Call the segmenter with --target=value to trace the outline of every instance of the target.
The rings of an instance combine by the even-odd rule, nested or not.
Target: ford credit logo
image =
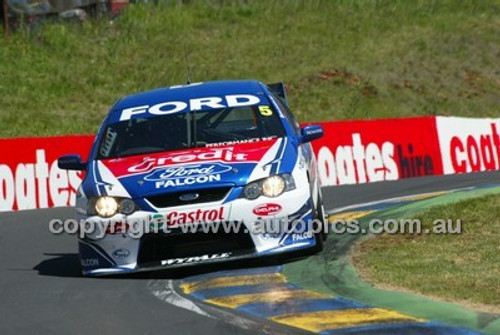
[[[233,167],[219,163],[213,163],[211,164],[204,164],[206,165],[199,164],[182,166],[178,166],[161,168],[155,170],[151,173],[144,177],[144,180],[149,181],[158,181],[176,179],[184,179],[190,177],[194,178],[195,177],[213,175],[217,175],[225,173],[232,170]]]
[[[199,198],[199,194],[195,193],[188,193],[180,196],[179,199],[182,201],[193,201]]]

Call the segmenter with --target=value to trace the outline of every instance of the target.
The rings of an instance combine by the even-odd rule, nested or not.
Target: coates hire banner
[[[436,121],[442,155],[444,174],[465,173],[483,171],[500,170],[500,119],[476,119],[449,117],[437,117]]]
[[[416,118],[351,121],[322,122],[326,135],[313,143],[318,162],[319,172],[323,186],[330,186],[402,179],[419,176],[449,174],[493,170],[500,170],[500,119],[475,119],[448,117],[420,117]],[[62,155],[73,153],[80,154],[84,159],[88,155],[94,136],[90,135],[39,138],[0,139],[0,211],[22,210],[73,205],[77,188],[83,176],[80,172],[60,170],[57,166],[57,158]]]
[[[60,170],[57,166],[57,157],[69,153],[78,153],[84,157],[88,155],[94,136],[61,136],[59,137],[32,138],[0,139],[0,211],[20,210],[74,205],[76,190],[80,183],[82,177],[81,172]]]
[[[322,123],[325,130],[325,136],[313,143],[318,162],[320,177],[324,186],[363,183],[430,175],[436,175],[443,174],[440,151],[434,117],[356,121],[343,121]]]

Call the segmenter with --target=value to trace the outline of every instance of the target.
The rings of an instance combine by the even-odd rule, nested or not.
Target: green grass
[[[467,303],[480,310],[500,313],[500,245],[499,241],[500,231],[500,196],[492,195],[469,200],[460,201],[454,204],[438,206],[411,217],[422,221],[424,228],[432,228],[432,222],[436,219],[462,219],[462,234],[384,235],[366,240],[357,246],[354,263],[366,280],[391,288],[400,288],[450,301]]]
[[[438,114],[485,117],[499,116],[500,90],[500,0],[417,0],[398,0],[232,1],[189,1],[189,5],[172,0],[160,6],[135,5],[115,21],[104,20],[73,24],[53,22],[36,31],[20,30],[9,39],[0,36],[0,136],[41,135],[95,132],[111,104],[122,96],[149,89],[186,82],[185,49],[189,55],[194,82],[221,79],[255,78],[266,82],[284,81],[287,85],[293,110],[301,121],[395,117]]]

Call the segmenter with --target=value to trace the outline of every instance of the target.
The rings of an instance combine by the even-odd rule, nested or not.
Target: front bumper
[[[133,238],[128,234],[108,234],[98,240],[91,234],[79,240],[79,251],[83,275],[94,276],[176,268],[204,264],[209,264],[270,256],[314,248],[317,244],[315,234],[309,231],[307,225],[314,217],[315,204],[310,196],[309,188],[303,187],[293,191],[287,192],[277,198],[271,199],[262,197],[254,201],[239,198],[229,202],[205,204],[154,212],[139,211],[128,217],[116,218],[124,220],[128,223],[138,221],[159,223],[154,219],[162,215],[166,216],[174,210],[178,213],[188,213],[198,211],[201,207],[205,212],[218,211],[224,215],[219,222],[208,223],[198,227],[218,232],[197,231],[183,232],[179,227],[170,229],[168,233],[147,233],[138,238]],[[268,205],[278,205],[281,209],[263,217],[260,210],[255,215],[256,208],[273,207]],[[87,217],[86,220],[103,220],[96,217]],[[273,222],[270,225],[262,222]],[[285,227],[286,222],[290,223]]]

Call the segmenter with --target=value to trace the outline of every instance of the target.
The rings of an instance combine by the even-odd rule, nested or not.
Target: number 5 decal
[[[273,114],[273,112],[270,106],[258,106],[260,114],[263,116],[267,116],[266,117],[274,115]]]

